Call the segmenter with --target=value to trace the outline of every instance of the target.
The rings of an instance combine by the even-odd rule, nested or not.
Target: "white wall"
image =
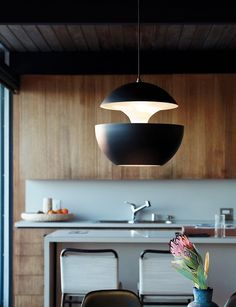
[[[145,218],[149,218],[153,212],[163,215],[171,214],[175,216],[176,220],[201,220],[206,221],[213,220],[214,214],[219,212],[219,208],[233,208],[236,213],[236,180],[144,180],[130,181],[124,180],[120,181],[88,180],[26,180],[26,212],[36,212],[42,209],[42,199],[45,197],[50,197],[62,200],[62,207],[66,207],[81,220],[114,219],[131,219],[131,211],[129,205],[123,203],[126,200],[141,205],[146,200],[150,200],[152,206],[144,211]]]

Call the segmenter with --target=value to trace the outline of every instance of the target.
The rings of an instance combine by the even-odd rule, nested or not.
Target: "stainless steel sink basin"
[[[131,221],[125,220],[99,220],[96,222],[101,223],[133,223]]]
[[[168,221],[170,223],[172,223],[171,221],[163,220],[157,220],[153,221],[149,220],[138,220],[134,222],[127,220],[99,220],[96,222],[101,223],[123,223],[138,224],[143,223],[156,224],[167,223],[168,225]]]
[[[137,223],[153,223],[151,224],[155,223],[153,224],[158,223],[166,223],[166,221],[164,220],[153,220],[155,221],[147,220],[138,220],[134,222]]]

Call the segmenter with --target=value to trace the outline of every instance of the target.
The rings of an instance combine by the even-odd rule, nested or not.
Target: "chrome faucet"
[[[132,214],[132,221],[130,221],[134,223],[136,220],[136,214],[140,211],[148,207],[151,207],[151,205],[150,201],[146,200],[144,205],[142,205],[138,207],[137,206],[136,204],[126,201],[125,202],[125,203],[130,205],[131,206]]]

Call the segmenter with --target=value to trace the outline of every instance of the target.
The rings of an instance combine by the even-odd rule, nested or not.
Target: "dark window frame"
[[[0,182],[0,306],[3,306],[3,267],[4,269],[3,260],[4,240],[4,192],[3,194],[4,188],[4,183],[3,185],[4,177],[4,140],[4,133],[3,129],[4,117],[4,90],[2,85],[0,83],[0,175],[1,173]]]
[[[12,138],[11,134],[12,116],[11,112],[12,108],[12,95],[9,90],[0,83],[0,172],[1,176],[0,183],[0,203],[1,201],[0,210],[0,306],[8,307],[11,306],[12,301],[11,297],[12,273],[12,205],[12,201],[10,198],[12,186],[11,181],[13,177],[9,175],[12,173],[11,165],[12,157]]]

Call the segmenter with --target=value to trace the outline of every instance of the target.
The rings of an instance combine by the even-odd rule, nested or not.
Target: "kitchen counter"
[[[177,228],[182,227],[183,223],[183,222],[174,223],[170,224],[160,223],[120,223],[114,222],[116,223],[107,222],[109,223],[102,222],[102,223],[95,221],[79,221],[55,222],[31,222],[22,220],[15,223],[15,227],[20,228],[91,228],[99,228],[129,228],[127,229],[134,228],[168,228]],[[187,225],[192,225],[191,223],[187,223]],[[186,225],[186,220],[184,224]]]
[[[163,228],[167,229],[168,228],[173,229],[182,228],[182,226],[193,226],[204,222],[201,220],[177,220],[171,224],[150,222],[146,223],[100,223],[96,221],[84,221],[74,220],[63,222],[31,222],[22,220],[15,223],[15,228],[58,228],[76,228],[81,229],[79,228],[87,229],[85,228],[96,229],[110,228],[115,229],[131,229],[146,228]],[[208,221],[208,220],[203,223],[213,223],[213,221]]]
[[[170,239],[175,238],[175,228],[171,229],[148,229],[141,229],[132,230],[122,229],[114,229],[108,231],[104,229],[89,229],[67,230],[58,230],[50,234],[45,237],[45,243],[52,242],[85,242],[96,243],[100,242],[111,243],[135,243],[133,242],[142,243],[169,243]],[[236,237],[234,236],[232,237],[219,238],[211,237],[199,237],[191,238],[192,243],[221,244],[236,244]]]
[[[45,286],[44,307],[54,306],[59,304],[59,296],[60,290],[56,288],[54,283],[59,273],[54,270],[59,264],[59,256],[62,249],[67,247],[88,248],[112,248],[116,250],[119,256],[120,278],[124,287],[131,290],[136,291],[136,287],[138,280],[138,261],[141,251],[148,249],[168,249],[168,243],[175,235],[175,228],[171,229],[159,228],[161,229],[109,229],[109,232],[105,229],[79,229],[61,229],[48,234],[44,239],[44,284]],[[208,250],[210,254],[210,270],[209,283],[214,289],[214,300],[221,306],[235,289],[234,287],[235,283],[236,267],[234,262],[236,249],[235,250],[236,237],[217,238],[211,237],[206,238],[200,237],[196,237],[191,239],[203,256]],[[222,262],[222,255],[224,255],[224,262]],[[228,277],[222,279],[222,275]]]

